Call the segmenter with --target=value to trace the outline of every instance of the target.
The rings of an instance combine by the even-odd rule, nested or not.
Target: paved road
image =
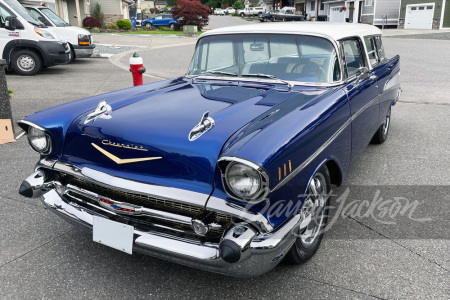
[[[378,214],[369,218],[353,213],[350,209],[336,214],[337,218],[314,259],[298,268],[284,263],[268,274],[256,279],[236,279],[185,267],[138,254],[131,256],[92,242],[91,235],[75,228],[46,211],[38,201],[24,198],[17,194],[20,183],[31,171],[38,157],[28,146],[26,139],[0,146],[0,174],[1,178],[0,207],[0,299],[57,299],[106,298],[114,299],[171,298],[293,298],[387,299],[400,298],[423,299],[448,299],[450,259],[449,225],[450,178],[448,170],[450,163],[450,129],[448,90],[450,71],[446,69],[450,62],[445,53],[450,53],[450,42],[442,41],[421,42],[394,38],[385,40],[387,56],[400,53],[402,57],[402,85],[404,92],[401,101],[393,108],[391,132],[388,141],[382,146],[370,145],[352,168],[342,187],[334,191],[341,195],[348,186],[351,193],[345,204],[358,200],[372,201],[378,190],[385,200],[402,197],[419,203],[412,217],[416,219],[432,218],[421,223],[405,216],[394,218],[396,225],[386,225],[376,219],[390,220],[388,213],[383,217]],[[12,101],[13,116],[16,120],[35,111],[91,95],[131,86],[131,77],[128,71],[118,67],[106,59],[79,60],[71,65],[46,69],[43,73],[31,78],[8,75],[8,84],[16,93]],[[153,54],[164,58],[164,64],[153,64],[155,75],[178,74],[179,64],[188,60],[192,52],[192,44],[170,48],[153,49]],[[144,77],[146,82],[155,81],[154,77]],[[183,43],[184,39],[176,39],[173,44]]]

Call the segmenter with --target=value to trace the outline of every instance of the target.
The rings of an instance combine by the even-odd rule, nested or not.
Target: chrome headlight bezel
[[[257,203],[262,201],[266,199],[266,197],[270,191],[269,186],[270,186],[270,182],[268,173],[260,166],[248,160],[235,157],[221,157],[218,162],[221,173],[222,184],[227,194],[234,199],[251,203]],[[236,191],[231,185],[228,177],[228,173],[233,166],[239,165],[239,164],[249,168],[257,174],[259,182],[259,186],[257,190],[252,194],[248,196],[245,196],[238,193]]]
[[[45,129],[37,125],[33,124],[28,124],[27,135],[28,141],[32,149],[37,152],[45,155],[51,153],[52,149],[52,140],[50,136],[46,131]],[[45,146],[40,148],[33,142],[33,138],[36,138],[39,133],[41,139],[42,137],[45,141]]]

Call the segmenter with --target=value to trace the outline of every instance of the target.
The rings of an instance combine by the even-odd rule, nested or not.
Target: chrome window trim
[[[325,143],[320,147],[309,157],[299,166],[295,169],[272,189],[271,192],[273,192],[277,190],[283,186],[299,173],[305,168],[333,142],[360,114],[375,102],[380,96],[378,95],[370,101],[363,107],[359,110],[344,123]]]
[[[221,176],[222,184],[227,194],[234,199],[240,201],[244,201],[253,204],[258,203],[266,199],[266,197],[270,191],[270,177],[263,167],[251,161],[242,158],[231,156],[224,156],[219,158],[218,162],[219,168],[221,172]],[[253,197],[241,197],[232,193],[232,189],[228,183],[226,176],[228,169],[233,163],[240,163],[250,167],[256,171],[259,174],[261,185],[259,189]],[[220,162],[229,162],[226,168],[222,169],[220,166]]]

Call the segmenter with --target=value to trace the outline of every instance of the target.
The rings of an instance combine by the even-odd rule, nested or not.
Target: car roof
[[[228,34],[251,33],[299,34],[305,34],[326,36],[335,40],[339,40],[348,37],[357,36],[361,37],[373,35],[382,35],[381,30],[374,26],[365,24],[342,23],[324,22],[284,22],[282,23],[267,23],[246,25],[225,27],[208,31],[202,34],[202,37],[213,35]]]

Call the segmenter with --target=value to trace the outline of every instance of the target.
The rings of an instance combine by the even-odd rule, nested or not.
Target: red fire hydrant
[[[129,61],[130,63],[130,72],[132,73],[133,81],[134,86],[141,85],[143,84],[143,75],[142,75],[146,70],[144,66],[143,65],[143,61],[141,57],[135,52]]]

